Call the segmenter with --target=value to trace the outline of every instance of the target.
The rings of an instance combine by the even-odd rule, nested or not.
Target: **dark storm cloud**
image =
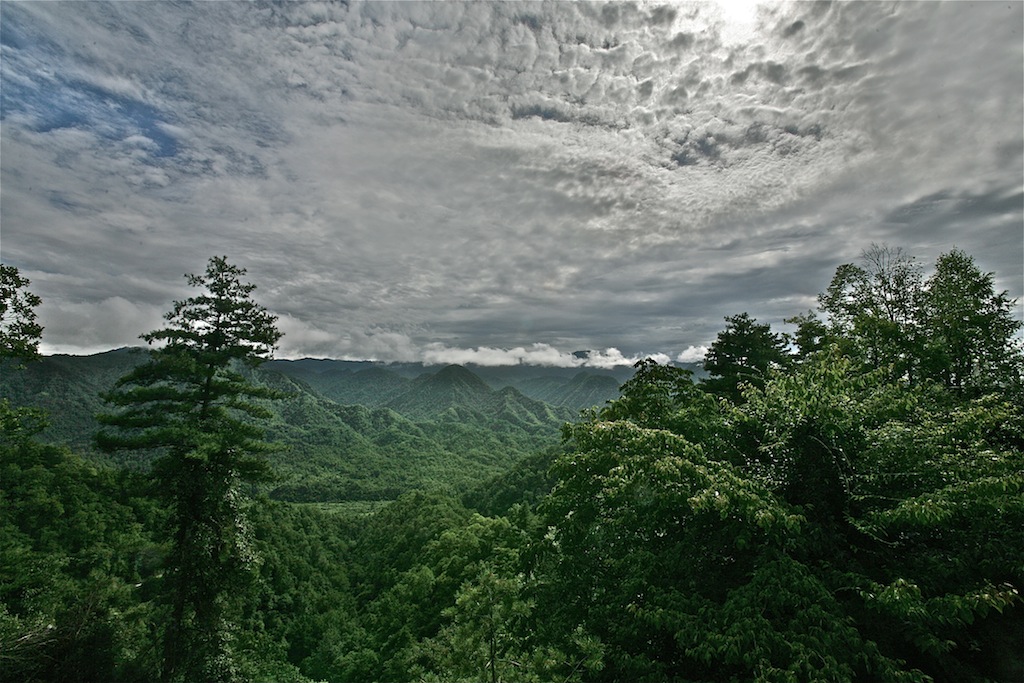
[[[185,289],[181,273],[201,270],[209,255],[224,254],[248,269],[262,300],[281,316],[285,353],[404,360],[575,363],[574,349],[607,349],[594,362],[624,362],[644,352],[693,358],[723,326],[722,317],[744,311],[774,324],[811,306],[839,263],[853,261],[873,241],[902,246],[926,263],[954,245],[973,253],[1015,297],[1021,295],[1021,180],[1024,175],[1022,5],[943,3],[771,3],[746,16],[701,3],[54,3],[0,2],[3,90],[0,200],[4,261],[22,267],[44,299],[45,349],[85,351],[133,343]]]
[[[943,190],[894,208],[885,218],[886,223],[892,225],[904,242],[921,244],[927,256],[934,256],[936,251],[948,251],[951,244],[968,250],[985,270],[996,271],[998,288],[1010,291],[1015,297],[1021,297],[1021,284],[1024,279],[1024,254],[1022,250],[1022,217],[1024,213],[1024,193],[1019,183],[981,193],[974,193],[968,190]],[[984,235],[984,241],[973,236]],[[1018,257],[1016,263],[1012,262],[1014,254]]]
[[[963,228],[973,221],[986,221],[994,217],[1011,217],[1024,213],[1024,194],[1018,185],[981,194],[962,193],[958,194],[947,190],[934,193],[893,209],[886,217],[886,221],[891,223],[942,230],[951,227]]]

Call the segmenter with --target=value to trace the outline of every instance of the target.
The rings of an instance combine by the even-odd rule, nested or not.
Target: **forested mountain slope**
[[[252,374],[253,382],[285,393],[284,400],[267,402],[273,416],[269,423],[269,437],[282,447],[269,458],[279,479],[270,489],[272,496],[286,500],[309,501],[391,500],[405,491],[426,487],[458,492],[500,473],[525,456],[558,443],[560,426],[574,417],[575,411],[528,398],[512,387],[495,390],[468,369],[453,365],[411,380],[377,365],[352,370],[330,361],[275,362]],[[95,415],[105,409],[101,394],[146,357],[143,350],[123,349],[90,356],[48,356],[16,372],[3,372],[0,388],[13,404],[40,407],[48,413],[50,425],[40,436],[48,442],[68,445],[99,460],[108,460],[94,449]],[[144,468],[149,455],[123,452],[114,462]]]
[[[442,419],[449,422],[478,422],[491,419],[533,429],[558,422],[563,422],[572,417],[572,411],[555,409],[539,401],[529,399],[510,386],[496,391],[476,375],[462,366],[450,365],[436,373],[423,375],[412,382],[408,389],[389,401],[386,405],[401,414],[420,419]]]
[[[445,367],[408,363],[385,364],[366,361],[352,361],[321,359],[276,360],[266,363],[263,367],[304,381],[323,395],[342,404],[355,404],[373,407],[384,405],[399,398],[415,380],[441,372]],[[465,368],[493,389],[514,388],[528,398],[571,410],[573,414],[582,409],[601,405],[618,397],[618,387],[634,374],[631,365],[612,368],[568,368],[527,366],[523,365],[490,367],[470,365]],[[700,364],[677,364],[699,376],[704,374]]]
[[[103,408],[101,393],[109,390],[120,377],[145,359],[140,350],[120,349],[88,356],[55,355],[43,358],[17,371],[15,363],[5,362],[0,368],[0,394],[10,400],[12,404],[37,407],[46,411],[50,425],[41,435],[44,440],[68,445],[80,450],[93,451],[92,437],[97,428],[94,416]]]
[[[292,373],[222,374],[271,408],[261,424],[284,448],[269,456],[280,479],[264,491],[252,480],[225,495],[188,497],[184,507],[171,506],[160,464],[143,472],[101,466],[65,448],[45,443],[33,429],[40,416],[17,405],[34,386],[68,435],[86,421],[88,393],[131,356],[111,353],[97,359],[45,359],[13,373],[5,366],[0,415],[0,681],[273,681],[277,683],[459,681],[668,682],[878,681],[888,683],[1017,683],[1024,679],[1024,399],[1024,356],[1014,304],[960,251],[941,257],[933,276],[892,278],[892,271],[915,275],[911,261],[894,257],[841,266],[815,312],[794,319],[799,331],[790,341],[744,313],[732,316],[710,349],[708,377],[699,381],[680,368],[642,360],[615,400],[568,423],[561,442],[547,419],[559,411],[457,366],[409,377],[385,407],[343,406]],[[221,656],[203,662],[232,665],[223,677],[169,675],[165,646],[182,622],[174,620],[174,579],[197,593],[220,581],[215,598],[231,609],[192,642],[219,644]],[[216,484],[216,461],[249,425],[238,420],[181,451],[179,463]],[[196,538],[215,552],[175,553],[174,518],[212,500],[232,514]],[[294,501],[393,499],[382,505],[306,505]],[[223,558],[234,552],[244,564],[229,584]],[[332,370],[329,361],[300,361],[298,369]],[[886,308],[906,292],[902,315]],[[286,396],[271,404],[269,388]]]
[[[298,361],[276,360],[263,365],[266,371],[280,373],[303,381],[322,395],[342,405],[361,405],[372,408],[380,406],[406,390],[412,379],[386,367],[376,364],[340,361],[304,359]]]

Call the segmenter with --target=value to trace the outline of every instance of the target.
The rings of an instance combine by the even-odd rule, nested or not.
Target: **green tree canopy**
[[[798,360],[805,360],[811,355],[825,348],[828,342],[828,328],[813,310],[784,319],[785,323],[796,325],[798,330],[793,334],[787,336],[795,347],[794,354]]]
[[[22,277],[16,267],[0,264],[0,366],[7,371],[24,368],[23,362],[39,359],[38,349],[43,329],[36,321],[35,308],[41,304],[41,298],[27,289],[31,281]],[[37,434],[45,428],[46,420],[42,411],[31,408],[13,408],[6,396],[0,399],[0,436],[12,442],[21,442]]]
[[[830,333],[842,341],[844,351],[857,359],[866,368],[888,367],[894,378],[914,379],[920,353],[919,312],[922,281],[921,270],[914,258],[899,248],[873,244],[862,253],[861,265],[845,264],[839,267],[828,287],[819,297],[819,308],[827,316]]]
[[[41,298],[28,290],[30,281],[22,276],[16,267],[0,264],[0,358],[9,358],[25,360],[32,360],[38,357],[38,347],[43,329],[36,321],[35,308],[42,303]]]
[[[997,393],[959,404],[933,385],[911,387],[890,377],[887,367],[868,372],[834,346],[793,367],[771,372],[762,388],[748,388],[744,405],[722,412],[703,429],[687,424],[716,414],[677,405],[666,411],[632,410],[636,397],[667,397],[665,378],[654,372],[650,388],[633,385],[621,403],[566,429],[569,449],[552,467],[559,483],[542,504],[550,546],[539,579],[541,599],[554,606],[547,627],[557,633],[582,633],[602,644],[604,669],[591,671],[590,680],[813,681],[821,680],[938,681],[1002,679],[1022,663],[1003,633],[1020,628],[1024,516],[1021,408]]]
[[[797,337],[801,357],[805,357],[804,346],[816,350],[829,343],[835,343],[864,370],[884,367],[892,379],[912,385],[922,381],[933,381],[967,396],[976,396],[989,390],[1021,386],[1024,358],[1018,333],[1022,324],[1014,315],[1015,300],[995,291],[993,273],[982,273],[970,255],[956,249],[938,256],[933,274],[924,280],[921,267],[901,249],[874,245],[862,254],[861,265],[845,264],[839,267],[827,289],[819,297],[819,309],[828,322],[825,330],[813,314],[788,320],[799,325]]]
[[[926,341],[924,371],[926,375],[951,389],[975,393],[1001,387],[1019,386],[1022,378],[1021,343],[1015,336],[1023,324],[1013,316],[1014,300],[1009,299],[1006,292],[995,293],[992,273],[982,273],[971,257],[959,249],[940,255],[936,263],[934,274],[926,281],[923,294],[922,325]]]
[[[644,361],[617,401],[565,430],[567,451],[551,468],[558,482],[540,507],[548,528],[536,595],[554,605],[547,628],[552,633],[581,633],[601,644],[602,666],[588,671],[591,680],[919,681],[1014,680],[1024,664],[1008,632],[1019,633],[1024,620],[1020,592],[1024,582],[1024,413],[1015,397],[1020,375],[1019,322],[1012,317],[1011,303],[960,251],[942,255],[928,280],[902,251],[875,247],[865,253],[864,266],[842,265],[821,301],[825,322],[812,313],[790,320],[799,326],[794,358],[765,363],[753,373],[747,346],[781,349],[776,336],[744,315],[733,317],[707,358],[712,377],[697,388],[683,372]],[[731,398],[715,402],[700,388]]]

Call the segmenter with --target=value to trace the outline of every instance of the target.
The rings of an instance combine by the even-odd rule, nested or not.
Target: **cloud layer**
[[[608,349],[597,363],[654,354],[694,357],[723,326],[722,317],[744,311],[772,324],[810,307],[838,264],[854,260],[873,241],[901,246],[927,262],[955,245],[966,250],[1014,296],[1021,296],[1024,231],[1024,54],[1020,3],[797,3],[760,6],[754,23],[738,24],[713,4],[601,3],[48,3],[0,3],[3,101],[0,158],[3,261],[20,267],[44,300],[45,350],[81,352],[134,343],[185,290],[181,273],[201,271],[208,256],[223,254],[248,269],[262,302],[282,317],[283,354],[448,362],[578,364],[577,349]]]

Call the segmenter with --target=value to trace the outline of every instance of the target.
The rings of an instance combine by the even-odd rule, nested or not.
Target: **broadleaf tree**
[[[993,273],[982,273],[972,257],[960,250],[955,249],[941,255],[936,261],[934,274],[925,282],[922,311],[922,326],[925,330],[924,371],[928,377],[941,383],[949,389],[974,394],[1002,387],[1019,387],[1022,379],[1021,343],[1015,336],[1023,324],[1014,318],[1013,309],[1016,301],[1009,298],[1007,292],[995,293]]]
[[[30,281],[22,276],[17,267],[0,264],[0,362],[6,371],[25,368],[23,362],[37,360],[43,327],[37,322],[35,309],[42,303],[42,299],[28,289]],[[7,398],[0,398],[0,433],[8,442],[20,441],[40,432],[46,425],[46,419],[41,411],[31,408],[12,408]]]
[[[43,329],[36,319],[35,308],[42,303],[41,298],[27,289],[30,282],[27,278],[22,277],[17,267],[0,264],[0,357],[24,360],[35,360],[38,356],[38,346]]]
[[[545,629],[550,644],[566,650],[563,634],[579,631],[602,645],[602,667],[587,670],[586,680],[810,681],[814,680],[941,681],[1020,680],[1024,574],[1024,415],[1019,398],[1020,349],[1010,301],[961,253],[941,256],[931,279],[922,280],[913,261],[898,250],[872,248],[863,267],[842,265],[821,300],[828,327],[814,313],[791,320],[800,327],[795,356],[741,380],[741,362],[716,374],[734,384],[691,386],[683,371],[642,361],[619,399],[566,429],[566,449],[550,470],[557,483],[540,506],[548,533],[534,583],[538,604],[551,604]],[[699,388],[733,398],[711,402]],[[951,355],[930,357],[937,346]]]
[[[899,248],[873,244],[861,256],[861,265],[845,264],[839,267],[825,292],[819,295],[819,307],[829,320],[829,333],[839,340],[845,352],[860,361],[865,368],[886,367],[893,379],[906,379],[911,383],[915,382],[920,352],[921,336],[919,326],[922,283],[921,270],[914,258]]]
[[[246,271],[229,263],[225,257],[213,257],[202,275],[186,275],[189,285],[203,290],[201,294],[174,303],[164,328],[142,335],[143,340],[157,345],[148,360],[120,379],[103,398],[114,410],[97,417],[103,427],[97,435],[97,444],[105,450],[144,449],[158,453],[152,472],[169,505],[169,551],[165,593],[170,612],[163,637],[163,680],[188,680],[227,681],[241,678],[232,645],[233,615],[257,559],[244,516],[243,484],[267,478],[270,471],[265,455],[269,449],[258,421],[270,414],[257,400],[275,397],[272,392],[249,381],[241,371],[271,358],[281,334],[276,327],[276,317],[252,299],[255,285],[240,280]]]

